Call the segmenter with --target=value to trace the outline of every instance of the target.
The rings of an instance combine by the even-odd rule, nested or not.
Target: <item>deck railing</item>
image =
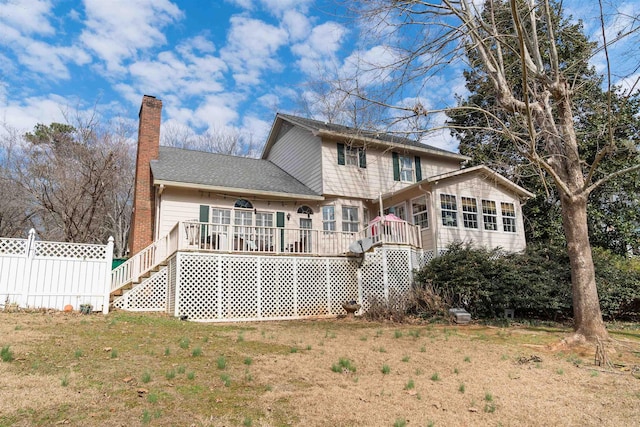
[[[370,238],[373,244],[388,243],[421,247],[420,227],[401,221],[387,221],[374,222],[358,233],[350,232],[251,226],[209,223],[196,221],[179,222],[162,238],[147,247],[113,270],[111,288],[112,292],[128,283],[139,282],[142,276],[160,264],[177,250],[196,250],[220,252],[270,254],[340,255],[349,252],[349,245],[358,239]]]

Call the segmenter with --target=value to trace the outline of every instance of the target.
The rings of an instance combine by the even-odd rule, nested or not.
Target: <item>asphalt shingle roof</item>
[[[418,142],[412,139],[382,132],[363,130],[337,124],[324,122],[320,121],[291,115],[279,113],[280,116],[286,120],[316,130],[324,130],[338,133],[346,135],[351,135],[369,138],[378,140],[382,142],[406,145],[419,148],[432,150],[448,154],[456,154],[449,151],[436,147]]]
[[[196,184],[231,188],[264,191],[301,195],[318,196],[315,192],[268,160],[241,157],[161,146],[158,159],[151,161],[151,168],[155,180]]]

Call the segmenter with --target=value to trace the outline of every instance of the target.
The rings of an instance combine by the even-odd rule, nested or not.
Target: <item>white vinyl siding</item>
[[[280,138],[270,149],[267,159],[297,179],[312,190],[320,194],[323,192],[322,171],[322,164],[320,160],[322,157],[322,144],[320,138],[313,136],[310,132],[297,127],[293,127]]]

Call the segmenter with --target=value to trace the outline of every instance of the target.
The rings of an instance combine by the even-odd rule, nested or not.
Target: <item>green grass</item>
[[[227,361],[225,357],[225,356],[222,355],[218,357],[216,361],[217,367],[219,369],[225,369],[227,366]]]
[[[179,342],[179,344],[180,348],[185,349],[187,349],[188,348],[190,344],[190,340],[186,337],[182,337]]]
[[[170,356],[170,348],[168,347],[166,347],[164,351],[164,356]]]
[[[112,349],[110,353],[110,358],[115,359],[119,358],[118,357],[118,351],[116,349]]]
[[[396,427],[406,427],[407,423],[406,420],[399,418],[397,419],[396,419],[393,426]]]
[[[253,361],[251,357],[245,357],[245,358],[243,363],[248,366],[252,365]]]
[[[296,353],[298,352],[298,348],[294,346],[295,347],[291,347],[289,351],[291,353]]]
[[[430,379],[433,381],[439,381],[441,379],[438,372],[433,373]]]
[[[142,376],[141,379],[142,382],[145,383],[145,384],[150,382],[151,380],[151,375],[149,371],[145,371]]]
[[[403,333],[401,331],[397,330],[395,331],[394,332],[394,338],[396,338],[397,339],[402,337],[403,335]]]
[[[201,347],[197,347],[192,350],[192,356],[194,357],[198,357],[202,355],[202,351]]]
[[[171,380],[175,378],[176,374],[177,373],[173,370],[172,370],[165,372],[165,377],[167,380]]]
[[[179,365],[177,368],[177,373],[180,374],[184,374],[186,369],[184,365]]]
[[[192,380],[196,379],[195,378],[195,372],[191,371],[187,373],[187,379]]]
[[[333,364],[331,368],[332,371],[337,373],[346,372],[356,373],[356,368],[352,361],[350,359],[344,358],[340,358],[337,364]]]
[[[465,390],[466,388],[464,383],[461,383],[458,388],[458,391],[461,393],[465,393]]]
[[[405,390],[411,390],[415,388],[415,383],[413,379],[411,379],[405,384],[404,389]]]
[[[4,345],[0,351],[0,359],[4,362],[11,362],[14,360],[14,356],[12,350],[11,352],[10,347],[11,346],[7,345],[5,347]]]
[[[159,399],[159,397],[157,393],[149,393],[147,397],[147,401],[153,404],[157,403]]]
[[[470,363],[471,361],[470,357],[469,356],[465,356],[463,360],[464,360],[464,362]]]
[[[67,387],[69,383],[69,380],[67,376],[65,375],[61,380],[61,386],[63,387]]]
[[[77,359],[81,358],[84,355],[82,350],[80,349],[76,349],[74,353],[74,357]]]
[[[230,387],[231,383],[231,379],[229,375],[227,374],[222,374],[220,377],[221,381],[222,380],[225,387]]]
[[[390,367],[387,365],[385,364],[383,365],[381,370],[383,374],[389,374],[390,372]]]
[[[407,361],[408,363],[410,359],[409,356],[405,355],[401,360],[406,363]]]

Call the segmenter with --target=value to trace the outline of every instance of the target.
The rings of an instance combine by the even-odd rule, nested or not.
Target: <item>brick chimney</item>
[[[135,254],[152,243],[154,236],[155,214],[155,207],[153,182],[150,165],[151,160],[158,159],[159,151],[160,132],[162,101],[152,96],[144,95],[139,114],[139,124],[135,179],[133,212],[129,240],[130,256]]]

